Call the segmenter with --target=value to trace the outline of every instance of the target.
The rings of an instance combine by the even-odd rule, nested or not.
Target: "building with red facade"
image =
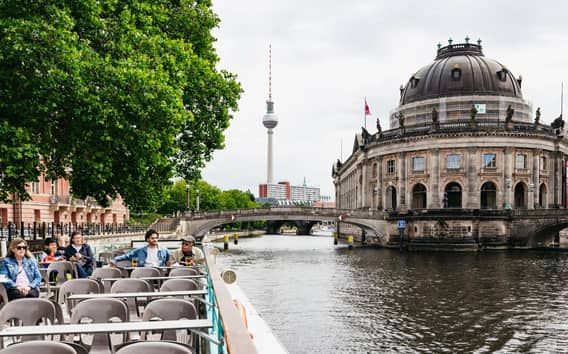
[[[0,221],[3,226],[13,222],[19,226],[22,222],[26,225],[37,223],[73,224],[78,226],[87,224],[116,225],[125,223],[129,218],[129,210],[124,204],[120,196],[113,200],[108,207],[103,207],[97,204],[95,200],[90,198],[84,199],[78,199],[71,196],[69,183],[66,179],[48,180],[40,175],[39,181],[28,184],[27,189],[31,196],[31,200],[23,201],[16,199],[9,203],[0,203]]]

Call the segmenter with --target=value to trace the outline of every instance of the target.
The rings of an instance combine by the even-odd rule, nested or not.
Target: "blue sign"
[[[406,220],[402,219],[400,219],[399,221],[398,219],[397,226],[398,224],[398,229],[405,229],[406,227]]]

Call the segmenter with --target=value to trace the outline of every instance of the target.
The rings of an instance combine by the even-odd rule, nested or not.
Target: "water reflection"
[[[256,307],[291,353],[317,353],[442,352],[568,352],[568,254],[558,254],[530,252],[492,253],[409,253],[380,249],[357,249],[350,251],[343,247],[333,246],[331,238],[303,236],[267,236],[260,238],[239,240],[239,246],[231,245],[231,251],[218,255],[220,267],[229,266],[237,270],[240,284]]]

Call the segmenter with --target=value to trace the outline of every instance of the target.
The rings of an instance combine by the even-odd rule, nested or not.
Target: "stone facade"
[[[426,212],[433,210],[452,210],[452,220],[414,220],[406,230],[406,235],[412,239],[440,237],[481,239],[485,234],[494,239],[510,237],[506,222],[460,218],[456,210],[494,209],[492,210],[562,208],[566,205],[566,163],[568,155],[568,142],[561,119],[551,126],[541,124],[539,111],[533,122],[531,105],[522,99],[520,91],[521,79],[515,80],[510,71],[493,73],[495,78],[466,82],[459,88],[460,78],[452,79],[448,85],[438,84],[439,87],[452,86],[452,91],[437,92],[429,86],[431,67],[438,67],[438,62],[450,58],[454,64],[448,70],[465,67],[473,55],[478,63],[484,61],[480,45],[464,54],[463,47],[450,46],[439,49],[445,56],[412,76],[406,88],[401,91],[401,104],[392,113],[390,119],[391,129],[370,135],[365,131],[356,135],[351,156],[345,162],[337,161],[333,166],[332,175],[334,179],[337,208],[383,210],[402,214]],[[390,235],[397,235],[398,231],[394,223]],[[427,85],[421,88],[417,76]],[[465,75],[475,76],[475,67],[471,75],[464,69]],[[417,94],[428,98],[419,100]],[[501,81],[510,85],[501,87]],[[482,75],[492,75],[490,70]]]

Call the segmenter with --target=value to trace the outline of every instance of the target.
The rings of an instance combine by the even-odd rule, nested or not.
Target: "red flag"
[[[364,109],[365,111],[365,115],[371,115],[370,109],[367,103],[366,98],[365,101],[365,105]]]

